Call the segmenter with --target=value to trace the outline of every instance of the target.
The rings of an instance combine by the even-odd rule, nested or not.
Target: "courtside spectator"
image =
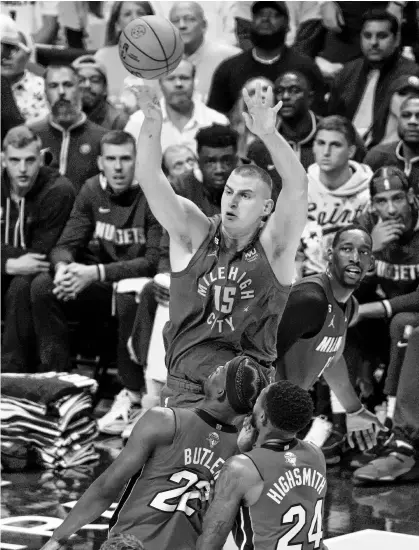
[[[126,113],[115,107],[107,100],[108,90],[106,67],[96,60],[93,56],[86,55],[78,58],[73,62],[72,66],[76,70],[79,77],[79,84],[81,92],[82,103],[82,107],[88,118],[92,122],[100,126],[109,130],[120,130],[124,129],[129,117]]]
[[[351,372],[357,372],[357,364],[367,361],[373,371],[381,363],[389,366],[388,372],[392,373],[399,371],[401,362],[398,343],[402,336],[405,323],[409,324],[411,314],[419,314],[419,234],[417,201],[405,175],[399,168],[390,166],[376,170],[370,183],[371,207],[368,212],[359,218],[359,222],[370,230],[373,241],[373,252],[375,259],[375,273],[359,288],[358,297],[360,302],[357,326],[350,330],[351,335],[347,342],[346,358],[352,357]],[[372,372],[366,373],[358,370],[363,383],[372,384]],[[396,381],[393,373],[388,382],[387,391],[394,396]]]
[[[113,3],[106,30],[105,45],[96,52],[95,57],[106,69],[106,73],[108,76],[108,98],[113,103],[118,101],[124,89],[124,82],[125,78],[131,76],[122,63],[119,55],[118,42],[120,34],[127,24],[137,18],[147,15],[154,15],[154,11],[149,1],[137,1],[123,2],[117,1]]]
[[[15,102],[9,81],[5,77],[1,76],[1,141],[2,141],[10,129],[16,126],[23,124],[24,120]]]
[[[389,89],[390,100],[388,117],[386,123],[385,134],[380,143],[381,144],[391,143],[397,141],[399,137],[398,132],[398,128],[400,116],[401,106],[406,98],[416,94],[419,96],[419,78],[415,76],[402,75],[393,82],[392,83]]]
[[[1,55],[1,75],[9,81],[15,102],[24,120],[29,123],[45,118],[49,114],[49,109],[45,94],[45,87],[43,78],[31,72],[28,66],[30,59],[33,45],[28,37],[18,30],[13,21],[4,15],[0,15]]]
[[[61,175],[67,176],[73,184],[77,193],[87,179],[98,173],[97,158],[100,153],[100,142],[107,130],[87,120],[86,114],[82,112],[81,93],[77,72],[71,67],[49,66],[45,75],[46,96],[50,105],[51,113],[46,120],[35,123],[32,128],[40,136],[43,146],[49,149],[53,155],[52,168],[58,168]]]
[[[87,321],[92,331],[100,332],[101,323],[112,315],[113,283],[128,278],[154,276],[158,264],[161,227],[151,213],[141,188],[134,179],[136,144],[130,135],[122,131],[111,131],[102,138],[101,153],[98,162],[102,173],[87,181],[77,197],[72,213],[58,242],[50,255],[54,274],[44,273],[35,278],[32,284],[30,303],[40,357],[44,370],[67,370],[71,369],[68,319]],[[115,400],[115,406],[123,407],[128,417],[138,411],[134,404],[139,401],[144,384],[142,371],[130,360],[126,346],[132,327],[137,307],[134,294],[116,294],[114,298],[118,329],[117,367],[124,389]],[[102,430],[107,428],[101,419],[98,426]],[[93,243],[86,248],[93,238]]]
[[[185,144],[195,152],[197,147],[195,137],[199,129],[214,124],[229,124],[228,119],[220,113],[208,107],[198,98],[194,97],[195,85],[195,68],[189,60],[182,60],[176,69],[166,76],[159,79],[160,88],[163,95],[161,102],[163,117],[163,124],[161,142],[163,152],[170,145]],[[139,110],[131,116],[125,129],[137,139],[139,135],[144,118],[143,112]]]
[[[191,149],[185,145],[174,145],[169,147],[163,152],[162,169],[169,181],[173,184],[179,177],[189,173],[193,173],[197,168],[197,157]]]
[[[397,392],[393,404],[394,412],[393,435],[392,439],[387,441],[387,444],[377,448],[375,455],[367,465],[361,467],[354,472],[354,478],[358,481],[369,483],[382,483],[387,484],[391,481],[396,481],[401,483],[417,480],[419,476],[418,466],[419,440],[419,401],[417,397],[419,393],[418,358],[419,354],[419,327],[414,329],[411,325],[411,333],[408,338],[406,352],[400,371]],[[416,326],[419,322],[419,314],[416,314]]]
[[[201,182],[197,180],[193,173],[186,174],[178,178],[173,184],[177,193],[187,198],[193,202],[209,217],[219,213],[221,206],[221,199],[227,179],[239,162],[237,152],[238,134],[230,128],[218,125],[214,125],[210,127],[201,129],[197,134],[198,152],[198,162],[203,177]],[[157,307],[159,303],[168,307],[169,295],[167,288],[160,285],[156,281],[152,281],[143,289],[130,341],[130,348],[137,362],[145,372],[148,367],[153,373],[153,365],[147,365],[149,346]],[[158,272],[170,276],[169,240],[168,232],[164,232],[160,246],[160,260]],[[123,434],[124,439],[128,437],[134,424],[130,423]],[[151,395],[145,395],[144,400],[144,407],[147,399],[150,401]]]
[[[329,113],[348,117],[369,147],[379,144],[385,133],[385,124],[387,120],[390,100],[389,91],[392,82],[401,75],[419,75],[419,67],[416,63],[401,56],[400,51],[400,26],[396,17],[386,11],[372,10],[364,14],[361,35],[361,42],[362,57],[345,64],[333,83],[329,105]]]
[[[378,145],[370,150],[365,158],[365,162],[375,171],[384,166],[392,165],[396,166],[402,170],[408,178],[410,186],[419,198],[419,92],[414,92],[411,97],[406,98],[401,105],[398,126],[398,134],[400,139],[391,143]]]
[[[351,224],[362,214],[370,199],[369,184],[372,174],[369,166],[353,161],[356,149],[356,134],[352,124],[349,120],[339,116],[329,116],[320,121],[317,128],[313,146],[315,161],[308,169],[309,184],[308,189],[308,221],[302,236],[302,275],[305,276],[326,271],[327,263],[327,252],[332,247],[332,243],[337,231],[347,225]]]
[[[312,60],[285,45],[285,39],[289,24],[289,14],[285,2],[264,2],[253,2],[252,9],[251,38],[254,46],[253,48],[223,62],[214,73],[208,104],[212,108],[222,113],[229,114],[239,98],[244,85],[249,79],[257,77],[264,77],[274,82],[279,74],[291,69],[300,70],[310,75],[319,105],[323,100],[325,91],[323,79],[319,70]]]
[[[75,193],[71,182],[49,167],[43,166],[42,145],[38,136],[25,126],[19,126],[10,130],[3,141],[1,189],[1,237],[2,297],[5,320],[2,353],[2,371],[26,373],[36,368],[37,362],[34,350],[34,327],[31,321],[30,301],[31,285],[34,277],[38,274],[49,270],[48,254],[55,245],[66,223],[74,202]]]
[[[195,89],[200,95],[202,101],[206,102],[208,96],[213,75],[220,63],[242,52],[239,48],[224,43],[206,39],[207,23],[204,10],[206,6],[196,2],[186,2],[174,2],[169,14],[169,20],[179,29],[181,37],[185,46],[185,56],[196,67],[196,82]]]

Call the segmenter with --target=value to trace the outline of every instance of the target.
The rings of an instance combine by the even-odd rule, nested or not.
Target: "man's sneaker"
[[[148,409],[139,409],[137,414],[133,416],[129,423],[126,425],[121,435],[123,442],[124,445],[130,436],[133,429],[140,418],[146,413]]]
[[[408,446],[398,446],[396,441],[387,448],[380,457],[376,458],[366,465],[356,470],[353,475],[354,482],[369,482],[382,483],[394,481],[397,479],[401,481],[411,472],[415,465],[414,450]]]
[[[332,430],[332,423],[328,421],[325,416],[319,416],[314,418],[311,426],[307,434],[304,438],[304,441],[312,442],[313,443],[320,448],[321,448],[329,436]]]
[[[340,463],[343,454],[347,447],[346,442],[346,434],[333,428],[329,436],[322,446],[322,450],[325,457],[326,464],[331,465],[335,465]]]
[[[112,435],[120,435],[128,424],[141,412],[141,406],[131,400],[130,396],[127,390],[123,389],[115,398],[111,408],[103,417],[98,420],[98,428],[101,433]]]

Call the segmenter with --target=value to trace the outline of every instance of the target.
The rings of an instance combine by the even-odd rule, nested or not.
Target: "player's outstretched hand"
[[[145,117],[149,119],[158,120],[156,121],[162,122],[162,113],[160,103],[156,93],[155,89],[149,86],[145,85],[136,85],[129,88],[135,95],[137,102],[138,108],[142,110]]]
[[[377,435],[378,431],[382,431],[387,432],[388,430],[379,420],[375,415],[363,408],[357,415],[346,415],[347,433],[347,437],[350,447],[354,449],[357,444],[361,451],[373,448],[377,443]]]
[[[255,95],[252,98],[244,88],[243,92],[243,96],[248,112],[249,113],[243,112],[243,116],[247,126],[250,131],[261,138],[267,135],[273,134],[276,130],[277,114],[282,106],[282,101],[278,102],[275,106],[271,107],[273,103],[273,94],[272,87],[269,87],[265,99],[263,99],[261,83],[257,83]]]

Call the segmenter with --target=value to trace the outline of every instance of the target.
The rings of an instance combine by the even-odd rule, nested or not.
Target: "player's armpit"
[[[247,463],[250,460],[243,456],[235,456],[228,460],[223,467],[216,484],[214,498],[204,520],[203,531],[197,542],[196,550],[221,550],[223,547],[232,528],[239,509],[240,504],[246,494],[254,484],[254,480],[252,475],[249,476],[249,467]]]

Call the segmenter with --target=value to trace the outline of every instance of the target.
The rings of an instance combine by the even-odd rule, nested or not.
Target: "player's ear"
[[[327,252],[327,256],[328,262],[331,262],[332,260],[333,254],[333,250],[330,246],[330,248],[328,248]]]
[[[266,216],[270,215],[274,207],[274,201],[271,199],[267,199],[269,200],[265,200],[264,211],[264,216]]]
[[[101,155],[99,155],[97,159],[97,164],[100,171],[103,172],[103,160]]]

